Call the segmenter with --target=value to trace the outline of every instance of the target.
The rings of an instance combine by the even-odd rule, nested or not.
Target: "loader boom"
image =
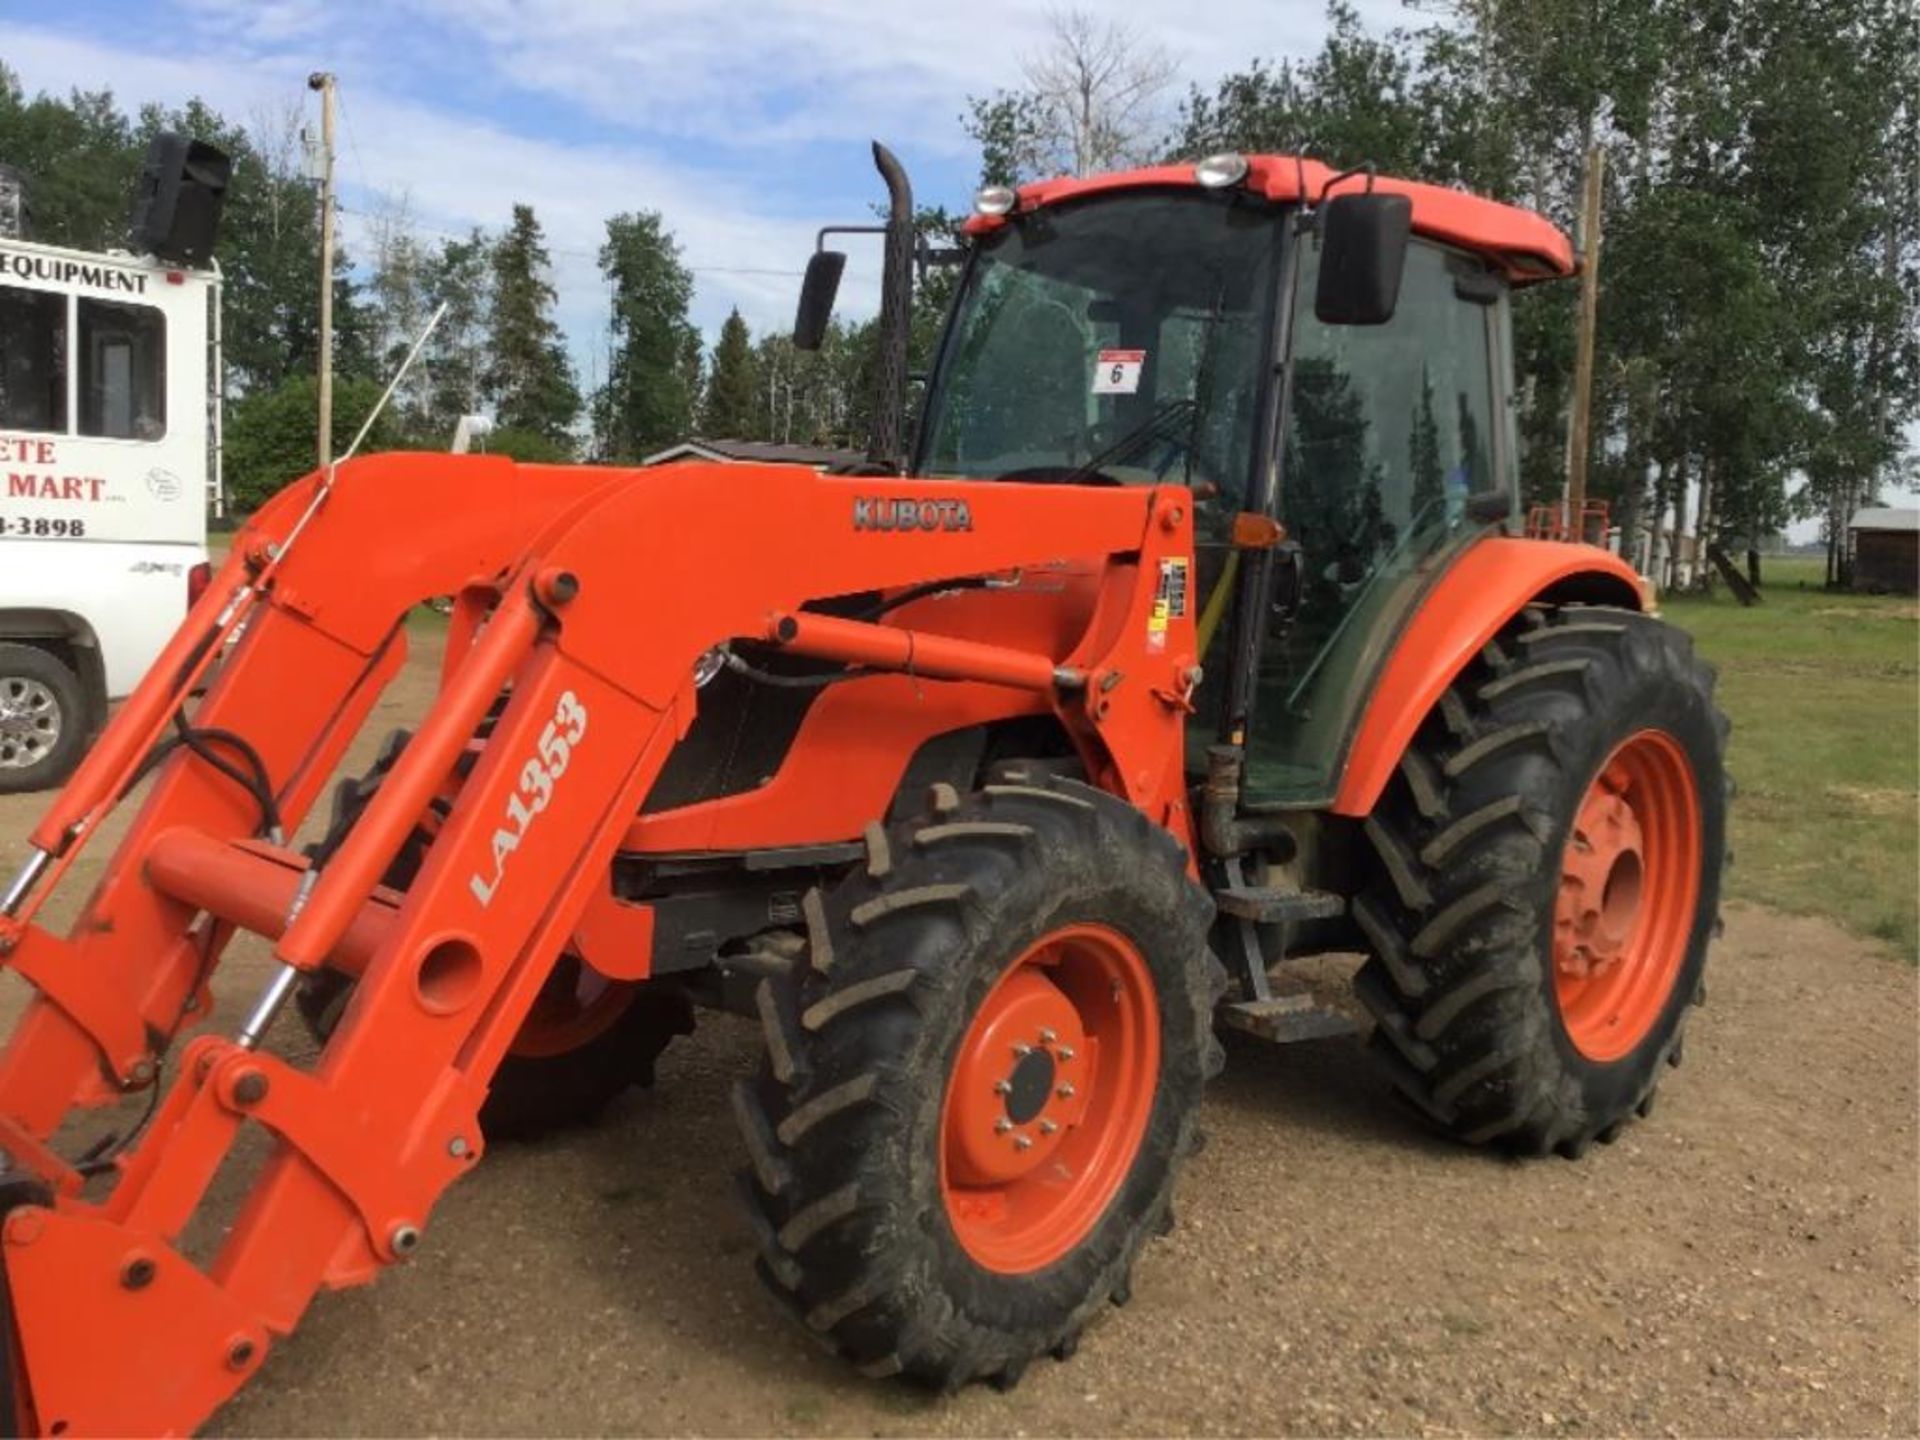
[[[32,837],[38,855],[0,915],[0,955],[38,990],[0,1055],[0,1144],[9,1159],[0,1242],[11,1322],[13,1420],[40,1433],[189,1431],[246,1380],[319,1290],[364,1282],[417,1245],[439,1194],[483,1152],[476,1116],[492,1075],[558,956],[572,944],[627,978],[646,974],[647,908],[615,899],[607,878],[615,853],[646,844],[635,814],[699,708],[695,661],[718,645],[747,638],[936,686],[950,679],[1032,692],[1054,711],[1094,779],[1188,842],[1180,741],[1195,674],[1192,617],[1163,603],[1165,578],[1192,555],[1185,491],[825,477],[795,468],[687,465],[646,471],[518,466],[497,458],[413,455],[359,459],[290,487],[241,532],[217,580]],[[806,609],[820,598],[1047,567],[1069,557],[1099,565],[1098,593],[1084,632],[1059,654]],[[441,691],[423,723],[343,842],[315,869],[289,843],[404,657],[408,610],[436,594],[456,597]],[[271,1023],[295,981],[327,962],[361,977],[345,1016],[310,1069],[269,1050]],[[273,1148],[209,1265],[196,1267],[177,1246],[217,1170],[250,1124],[269,1132]],[[136,781],[149,788],[103,879],[65,936],[35,922],[39,904]],[[276,971],[255,1007],[172,1049],[175,1036],[207,1019],[212,971],[240,929],[272,938]],[[163,1085],[144,1130],[90,1160],[66,1158],[54,1136],[69,1115]],[[389,861],[436,799],[446,807],[419,876],[402,897],[379,886]]]

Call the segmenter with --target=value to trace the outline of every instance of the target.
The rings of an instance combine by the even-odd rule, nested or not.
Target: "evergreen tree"
[[[690,430],[699,388],[699,335],[687,319],[692,293],[692,276],[681,260],[678,245],[657,211],[616,215],[607,221],[607,239],[598,256],[601,268],[613,291],[609,328],[611,354],[607,382],[595,398],[596,450],[602,459],[627,462],[686,437]]]
[[[489,365],[483,377],[483,391],[494,407],[496,423],[502,428],[529,431],[562,445],[571,445],[571,428],[582,405],[557,325],[550,315],[556,295],[548,279],[550,261],[542,231],[531,206],[515,204],[509,229],[493,247]]]
[[[711,438],[735,438],[747,436],[752,431],[758,388],[752,343],[747,325],[735,308],[725,320],[713,352],[711,373],[708,378],[701,419],[701,433]]]

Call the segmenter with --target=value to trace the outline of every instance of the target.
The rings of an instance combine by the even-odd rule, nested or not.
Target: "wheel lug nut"
[[[1071,1061],[1075,1056],[1075,1051],[1072,1047],[1066,1046],[1061,1046],[1057,1048],[1056,1055],[1057,1059],[1062,1062]]]
[[[1057,1124],[1049,1119],[1042,1119],[1039,1123],[1039,1128],[1043,1135],[1051,1135],[1057,1132],[1058,1128]]]
[[[995,1093],[1004,1096],[1010,1094],[1012,1089],[1010,1081],[1003,1079],[996,1082],[993,1087]]]
[[[1058,1087],[1056,1094],[1062,1099],[1072,1099],[1076,1093],[1076,1088],[1070,1083],[1066,1083]]]
[[[1055,1031],[1050,1028],[1042,1028],[1039,1035],[1039,1040],[1042,1045],[1051,1045],[1055,1043],[1057,1039],[1057,1035]]]
[[[997,1134],[1004,1134],[1009,1132],[1013,1129],[1013,1124],[1011,1120],[1003,1117],[995,1121],[994,1129]]]
[[[1013,1144],[1017,1151],[1024,1151],[1031,1148],[1032,1142],[1028,1136],[1024,1135],[1019,1135],[1014,1138]]]
[[[1024,1057],[1032,1052],[1032,1047],[1021,1043],[1017,1043],[1012,1046],[1012,1050],[1016,1057]]]

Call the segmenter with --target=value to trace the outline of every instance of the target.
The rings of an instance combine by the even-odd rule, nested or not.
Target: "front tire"
[[[33,645],[0,642],[0,794],[45,790],[63,784],[85,753],[90,728],[87,698],[79,677],[50,652]]]
[[[1010,1385],[1038,1354],[1066,1355],[1104,1304],[1125,1299],[1139,1249],[1169,1223],[1173,1173],[1194,1142],[1201,1085],[1220,1065],[1209,1017],[1224,977],[1205,947],[1213,905],[1189,876],[1181,846],[1137,810],[1083,784],[1037,777],[965,798],[936,786],[934,814],[869,834],[869,864],[837,887],[808,897],[809,943],[794,963],[763,982],[757,999],[768,1045],[757,1079],[736,1089],[736,1108],[753,1166],[742,1185],[761,1250],[761,1276],[807,1327],[866,1374],[903,1374],[947,1390],[979,1377]]]
[[[1633,1114],[1647,1115],[1664,1069],[1679,1063],[1686,1010],[1700,997],[1707,948],[1714,933],[1726,839],[1725,719],[1712,703],[1713,677],[1682,632],[1642,614],[1596,607],[1534,608],[1501,633],[1463,673],[1426,720],[1366,828],[1380,863],[1352,910],[1374,953],[1355,980],[1359,996],[1378,1021],[1369,1049],[1396,1087],[1439,1127],[1460,1140],[1524,1153],[1580,1155],[1594,1139],[1610,1141]]]

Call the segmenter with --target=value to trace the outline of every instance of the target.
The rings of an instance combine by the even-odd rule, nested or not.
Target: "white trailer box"
[[[40,788],[63,781],[106,716],[107,703],[131,690],[179,624],[194,588],[206,580],[208,510],[218,487],[218,276],[146,257],[85,253],[0,237],[0,792]]]

